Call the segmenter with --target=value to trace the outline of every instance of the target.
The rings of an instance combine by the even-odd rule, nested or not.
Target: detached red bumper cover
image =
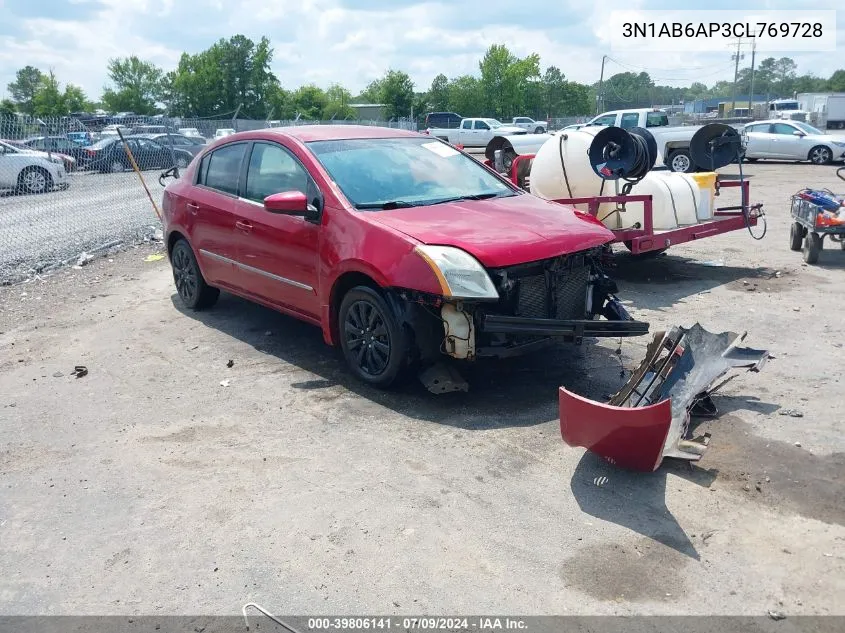
[[[657,469],[665,456],[696,461],[705,452],[709,437],[689,438],[690,415],[694,413],[713,415],[716,409],[709,396],[734,376],[728,378],[714,387],[714,383],[731,369],[744,367],[751,371],[759,371],[769,356],[767,351],[735,347],[745,336],[732,333],[712,334],[697,324],[689,329],[677,327],[668,332],[658,332],[648,347],[646,357],[621,390],[607,404],[588,400],[561,387],[559,395],[561,436],[568,445],[586,448],[623,468],[647,472]]]

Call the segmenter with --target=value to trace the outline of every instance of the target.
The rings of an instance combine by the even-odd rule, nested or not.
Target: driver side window
[[[244,198],[261,204],[268,195],[289,191],[299,191],[306,194],[309,204],[319,208],[319,194],[316,186],[305,169],[293,155],[280,145],[256,142],[253,147],[248,166],[246,188]]]
[[[607,115],[599,118],[588,125],[595,126],[612,126],[615,124],[616,116],[614,115]]]
[[[791,135],[797,130],[793,126],[783,123],[777,123],[772,125],[772,133],[780,135]]]

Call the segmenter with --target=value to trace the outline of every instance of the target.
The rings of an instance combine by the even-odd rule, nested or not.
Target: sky
[[[311,82],[322,87],[339,82],[356,94],[390,67],[408,72],[419,91],[425,90],[440,71],[449,77],[478,73],[478,62],[491,43],[505,44],[518,56],[539,53],[542,69],[555,64],[569,80],[593,84],[599,77],[603,55],[609,54],[605,74],[646,70],[658,84],[685,86],[696,80],[709,84],[734,76],[730,50],[702,52],[613,51],[608,15],[611,10],[666,10],[679,7],[676,0],[492,0],[415,1],[409,0],[0,0],[0,98],[8,96],[7,86],[16,70],[26,65],[54,71],[61,84],[72,83],[82,87],[90,98],[97,100],[108,81],[106,65],[109,58],[136,55],[169,70],[175,67],[182,52],[197,53],[219,39],[240,33],[256,40],[266,34],[275,50],[272,69],[286,89]],[[796,59],[799,73],[810,72],[826,77],[845,64],[845,11],[838,12],[837,52],[782,53]],[[757,9],[834,9],[840,0],[815,2],[800,0],[750,0],[742,6]],[[736,6],[735,0],[708,0],[695,6],[721,11]],[[747,54],[740,67],[751,64]]]

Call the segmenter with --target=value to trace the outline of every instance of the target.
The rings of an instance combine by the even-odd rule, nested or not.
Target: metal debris
[[[74,367],[74,370],[71,375],[73,375],[77,378],[81,378],[88,375],[88,368],[85,366],[79,365]]]
[[[728,332],[713,334],[697,324],[690,328],[676,327],[668,332],[657,332],[648,347],[645,358],[622,389],[605,404],[582,398],[560,387],[560,417],[562,437],[568,445],[585,447],[623,468],[646,471],[655,470],[666,456],[697,462],[709,444],[709,434],[693,438],[689,436],[691,415],[701,413],[714,417],[718,412],[710,396],[725,384],[732,376],[713,385],[732,369],[741,368],[756,372],[762,368],[769,357],[768,351],[737,347],[746,336]]]

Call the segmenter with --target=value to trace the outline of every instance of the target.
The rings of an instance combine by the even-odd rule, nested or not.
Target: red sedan
[[[578,341],[585,336],[632,336],[647,333],[648,324],[632,320],[613,294],[616,286],[600,272],[600,254],[614,234],[586,213],[532,196],[447,143],[412,132],[384,128],[340,125],[265,129],[231,135],[207,147],[163,193],[164,229],[178,294],[186,306],[197,310],[213,306],[221,289],[318,325],[327,344],[339,345],[354,375],[370,384],[386,388],[411,366],[426,368],[444,355],[467,360],[488,356],[509,356],[536,348],[556,338]]]

